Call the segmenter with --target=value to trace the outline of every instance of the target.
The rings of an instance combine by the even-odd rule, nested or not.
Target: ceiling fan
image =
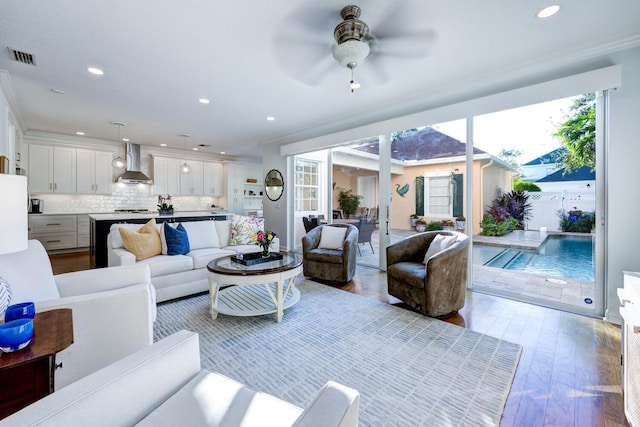
[[[410,28],[422,24],[423,19],[416,19],[406,1],[402,4],[381,2],[369,5],[368,16],[375,20],[377,13],[377,23],[371,27],[361,19],[362,9],[356,5],[346,5],[340,10],[341,22],[338,17],[337,11],[327,4],[309,5],[297,10],[285,19],[286,25],[281,25],[275,37],[275,53],[285,70],[297,80],[312,86],[316,85],[336,68],[336,61],[351,72],[350,91],[354,91],[361,86],[354,79],[354,69],[366,61],[367,66],[359,69],[369,82],[384,83],[390,79],[385,69],[394,67],[393,59],[402,58],[422,58],[427,56],[430,47],[435,39],[435,34],[432,30]],[[330,36],[333,27],[333,41]]]

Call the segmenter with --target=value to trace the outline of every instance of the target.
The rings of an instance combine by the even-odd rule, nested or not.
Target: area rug
[[[330,379],[360,391],[360,426],[498,426],[521,353],[520,346],[380,302],[306,280],[298,280],[298,286],[302,295],[300,302],[285,311],[282,322],[276,324],[274,315],[250,317],[235,317],[220,315],[216,321],[209,318],[209,294],[159,304],[155,330],[156,341],[183,328],[199,333],[203,368],[222,373],[256,390],[269,393],[301,407],[306,406],[317,391]]]

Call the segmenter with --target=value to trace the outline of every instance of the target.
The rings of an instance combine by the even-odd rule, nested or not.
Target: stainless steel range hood
[[[140,171],[140,147],[138,144],[128,143],[126,145],[126,171],[118,178],[118,182],[129,184],[152,184],[153,182],[150,178]]]

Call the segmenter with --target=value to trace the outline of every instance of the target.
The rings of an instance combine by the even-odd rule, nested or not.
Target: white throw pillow
[[[449,247],[455,243],[458,237],[454,236],[447,236],[438,234],[432,241],[425,255],[423,262],[426,265],[429,259],[430,258],[437,253]]]
[[[341,250],[346,236],[347,228],[343,227],[323,226],[321,230],[321,236],[318,248],[324,249],[328,249]]]
[[[120,223],[118,224],[112,224],[110,228],[111,244],[111,248],[116,249],[120,248],[124,248],[124,242],[119,231],[119,228],[124,228],[133,231],[139,231],[145,224]]]
[[[219,248],[220,244],[214,221],[198,221],[182,222],[183,226],[187,232],[188,237],[191,251],[192,250],[207,248]]]

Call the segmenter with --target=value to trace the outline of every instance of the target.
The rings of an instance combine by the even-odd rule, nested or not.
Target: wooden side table
[[[34,335],[30,344],[24,349],[11,353],[0,353],[0,408],[0,419],[5,417],[52,393],[54,389],[54,374],[56,367],[56,353],[62,351],[73,343],[72,309],[58,309],[35,314],[34,323]]]

